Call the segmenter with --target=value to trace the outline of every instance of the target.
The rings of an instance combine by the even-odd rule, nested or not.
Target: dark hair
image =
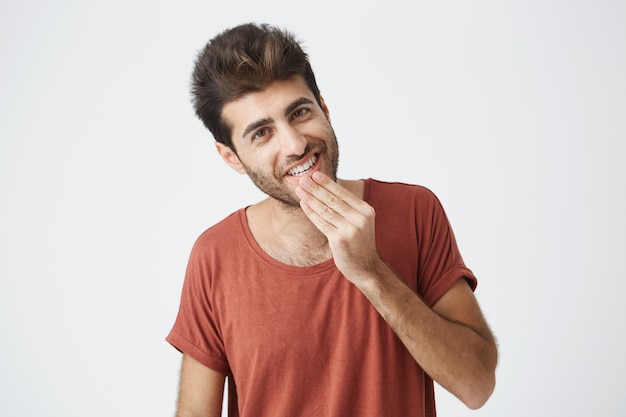
[[[196,114],[211,132],[216,140],[235,150],[231,138],[232,128],[222,119],[222,110],[225,104],[249,93],[261,91],[275,81],[283,81],[297,75],[302,76],[318,102],[321,106],[320,94],[308,57],[291,33],[266,24],[249,23],[226,30],[210,40],[197,57],[191,81],[192,101]]]

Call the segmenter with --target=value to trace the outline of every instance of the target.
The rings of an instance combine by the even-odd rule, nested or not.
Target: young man
[[[229,416],[435,416],[433,378],[471,408],[480,408],[495,389],[496,344],[473,295],[477,280],[464,264],[444,212],[437,198],[424,187],[372,180],[352,181],[337,179],[338,147],[326,103],[321,96],[307,57],[291,34],[267,25],[246,24],[224,32],[209,42],[196,61],[192,87],[196,113],[216,138],[217,150],[228,166],[249,177],[268,197],[263,201],[236,212],[203,233],[194,245],[188,266],[178,317],[167,340],[183,353],[178,410],[178,416],[220,416],[226,376],[229,382]]]

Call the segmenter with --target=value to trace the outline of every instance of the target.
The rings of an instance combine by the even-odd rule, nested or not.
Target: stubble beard
[[[290,211],[300,209],[300,199],[295,195],[294,190],[288,189],[281,181],[274,176],[263,173],[261,170],[253,169],[246,165],[243,165],[247,174],[257,188],[270,197],[278,201],[285,210]],[[326,156],[330,164],[330,175],[334,182],[337,180],[337,175],[339,156],[338,143],[334,132],[331,127],[330,132],[330,146],[326,146],[320,153],[319,157]],[[311,150],[308,144],[303,155]]]

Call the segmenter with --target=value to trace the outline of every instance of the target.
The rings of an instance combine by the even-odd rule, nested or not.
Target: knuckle
[[[359,217],[355,220],[356,226],[356,228],[361,229],[363,229],[367,227],[368,223],[369,223],[367,218],[365,217]]]
[[[337,207],[340,203],[341,202],[340,198],[334,195],[331,195],[328,201],[328,205],[332,207]]]
[[[347,189],[343,188],[342,188],[337,191],[337,193],[338,197],[343,200],[350,196],[350,193]]]
[[[349,225],[351,226],[346,227],[344,236],[346,240],[346,241],[350,241],[355,238],[358,234],[359,227],[354,225]]]

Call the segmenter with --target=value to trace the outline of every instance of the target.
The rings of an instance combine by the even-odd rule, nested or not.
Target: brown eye
[[[301,109],[297,109],[293,114],[293,117],[296,118],[300,117],[308,113],[310,111],[306,108],[299,108]]]
[[[264,128],[259,130],[253,135],[253,139],[261,139],[269,134],[268,129]]]

